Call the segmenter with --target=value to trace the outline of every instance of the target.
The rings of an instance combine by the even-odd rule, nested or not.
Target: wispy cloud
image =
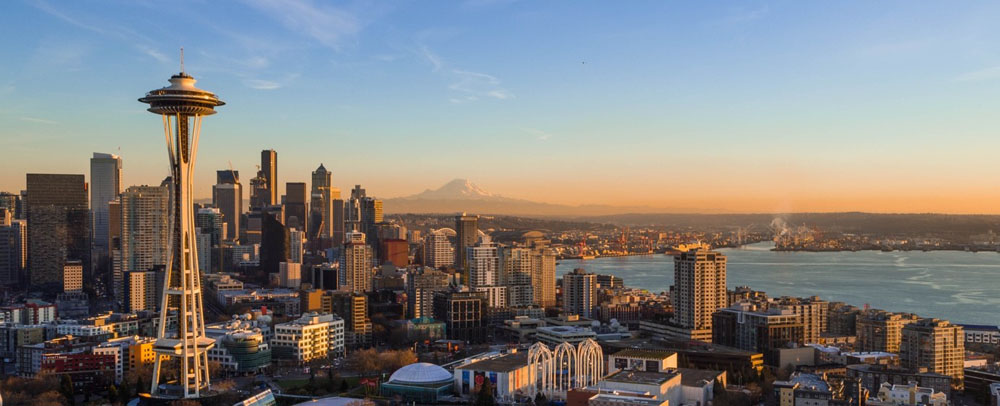
[[[521,130],[527,133],[535,136],[537,140],[546,141],[553,137],[553,135],[549,133],[539,129],[533,128],[522,128]]]
[[[282,86],[277,82],[267,80],[255,79],[247,79],[242,82],[248,87],[259,90],[273,90],[278,89]]]
[[[343,9],[323,4],[317,4],[309,0],[248,0],[251,5],[280,22],[288,29],[310,37],[327,47],[337,50],[341,49],[345,41],[359,32],[362,25],[359,19],[355,14]]]
[[[963,73],[955,77],[955,81],[963,82],[974,81],[980,81],[991,80],[1000,78],[1000,65],[983,69],[964,73]]]
[[[514,95],[503,87],[500,80],[496,77],[489,74],[462,69],[450,68],[443,58],[439,56],[424,45],[419,45],[414,52],[431,66],[431,71],[449,79],[448,89],[453,92],[453,96],[449,98],[450,102],[458,104],[470,102],[486,98],[490,98],[502,100],[513,99]]]
[[[56,7],[44,0],[34,0],[31,4],[41,11],[64,22],[79,28],[119,40],[130,45],[138,51],[160,62],[167,62],[172,60],[154,47],[154,41],[126,27],[99,20],[79,12],[68,13]]]
[[[427,62],[432,66],[432,71],[436,72],[440,71],[444,64],[441,58],[431,51],[425,46],[421,44],[417,49],[419,55]]]
[[[59,124],[58,122],[51,120],[34,117],[26,116],[22,116],[17,118],[21,119],[20,120],[28,122],[44,124],[52,125]]]
[[[512,94],[500,87],[500,80],[493,76],[488,74],[456,69],[449,71],[454,75],[455,81],[448,88],[452,90],[469,96],[480,97],[490,97],[503,100],[513,98]]]
[[[36,0],[30,3],[43,12],[72,26],[118,40],[129,44],[138,51],[160,62],[169,62],[173,60],[166,56],[155,47],[153,41],[129,28],[104,21],[90,21],[95,19],[79,12],[68,13],[56,7],[44,0]]]

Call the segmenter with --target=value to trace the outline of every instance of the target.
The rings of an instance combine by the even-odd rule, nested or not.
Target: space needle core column
[[[210,383],[207,352],[215,343],[205,335],[201,281],[198,265],[193,209],[192,178],[203,116],[215,114],[214,108],[226,104],[212,93],[195,87],[195,79],[184,72],[182,59],[181,72],[169,78],[170,86],[150,91],[138,101],[149,104],[148,111],[162,116],[172,178],[170,186],[171,205],[170,212],[170,243],[164,280],[157,338],[154,345],[155,359],[150,395],[159,398],[197,398],[207,395]],[[161,383],[162,371],[170,364],[160,359],[164,356],[179,360],[178,381]],[[168,317],[172,314],[177,316],[176,329],[168,328]]]

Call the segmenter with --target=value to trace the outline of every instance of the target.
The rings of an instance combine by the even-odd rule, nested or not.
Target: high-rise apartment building
[[[449,275],[444,272],[428,268],[423,268],[419,270],[411,272],[407,275],[406,282],[406,289],[408,304],[407,309],[409,313],[409,318],[433,317],[433,298],[434,292],[445,290],[449,288]]]
[[[280,286],[292,289],[300,289],[302,280],[301,275],[301,264],[292,262],[281,262],[279,265],[279,282]]]
[[[726,267],[727,262],[725,255],[709,250],[699,250],[684,252],[675,257],[674,265],[675,271],[675,279],[672,300],[675,314],[674,319],[675,324],[693,331],[701,331],[705,333],[691,334],[697,336],[710,335],[712,327],[712,315],[719,309],[727,306]]]
[[[424,237],[422,258],[424,266],[428,266],[437,269],[453,265],[455,260],[454,249],[447,236],[442,230],[433,230]]]
[[[486,293],[487,305],[491,308],[500,308],[507,307],[507,288],[500,283],[500,272],[501,274],[499,251],[496,244],[489,242],[484,242],[476,246],[467,248],[466,258],[469,270],[468,286],[474,291]]]
[[[587,318],[591,318],[592,310],[597,304],[597,289],[596,274],[587,273],[583,268],[578,268],[563,276],[563,292],[564,312],[568,314],[578,315]]]
[[[822,300],[817,296],[807,298],[785,297],[779,298],[773,301],[770,306],[778,309],[789,310],[801,317],[804,330],[804,335],[803,339],[804,343],[818,343],[821,334],[827,330],[829,302]]]
[[[265,189],[267,190],[266,199],[266,205],[275,205],[280,204],[278,197],[278,189],[277,154],[275,150],[271,149],[261,151],[261,170],[265,184]]]
[[[519,247],[505,247],[500,251],[502,257],[500,263],[502,264],[501,283],[506,286],[508,307],[526,307],[536,304],[534,290],[534,279],[535,252],[529,248]]]
[[[540,306],[545,307],[556,307],[556,259],[555,252],[548,248],[536,248],[533,254],[532,278],[534,302]]]
[[[195,225],[199,234],[199,238],[197,241],[199,245],[199,268],[204,272],[221,272],[223,263],[222,258],[222,243],[227,240],[227,225],[224,220],[224,216],[219,208],[211,207],[198,209],[195,216]]]
[[[373,326],[369,317],[368,306],[368,298],[364,293],[358,292],[332,292],[332,302],[334,312],[345,320],[345,343],[348,349],[366,348],[371,346],[373,341]]]
[[[288,231],[289,239],[289,249],[288,262],[303,263],[304,249],[307,240],[305,232],[292,228]]]
[[[159,306],[158,302],[159,298],[157,286],[158,272],[156,271],[146,270],[148,271],[133,271],[125,272],[124,277],[124,299],[123,303],[125,310],[129,312],[148,311],[155,311]]]
[[[920,370],[925,369],[929,372],[952,376],[952,386],[957,389],[963,388],[965,350],[964,346],[965,340],[963,328],[944,320],[925,318],[905,325],[901,331],[901,340],[899,350],[899,357],[901,365],[912,370]]]
[[[29,279],[30,284],[37,288],[53,287],[57,292],[61,290],[63,266],[67,260],[79,260],[83,263],[85,279],[90,275],[90,220],[88,204],[88,191],[84,175],[42,174],[27,174],[27,199]]]
[[[92,242],[96,253],[99,259],[108,258],[110,254],[109,241],[109,212],[108,205],[121,193],[122,187],[121,183],[122,159],[117,155],[94,152],[90,162],[91,183],[90,188],[90,205],[92,213]]]
[[[308,191],[305,182],[288,182],[286,185],[286,192],[284,200],[284,212],[285,216],[284,223],[287,227],[307,231],[308,217],[308,207],[307,203],[308,195]]]
[[[318,168],[312,172],[311,181],[311,210],[309,234],[311,238],[332,238],[333,234],[333,204],[331,195],[332,181],[332,173],[327,170],[322,163]]]
[[[22,283],[27,266],[28,241],[27,236],[27,222],[23,220],[16,220],[12,218],[15,211],[0,207],[0,285],[14,285]]]
[[[856,349],[863,352],[872,352],[876,351],[898,353],[901,340],[903,327],[918,320],[918,316],[911,314],[898,314],[876,309],[871,309],[857,316],[856,335],[857,333]]]
[[[217,182],[213,187],[213,206],[219,209],[223,216],[223,220],[226,224],[226,234],[228,239],[235,241],[240,238],[240,222],[243,211],[242,190],[242,185],[240,184],[238,171],[230,170],[221,170],[217,172]]]
[[[479,231],[478,224],[479,216],[469,215],[463,213],[455,217],[456,223],[455,229],[456,233],[456,240],[455,259],[454,264],[456,268],[462,272],[462,283],[469,284],[469,278],[467,256],[467,249],[477,244]]]
[[[115,274],[115,297],[121,300],[124,287],[124,273],[131,271],[148,271],[167,264],[169,241],[169,191],[166,187],[146,186],[133,186],[126,189],[121,195],[121,226],[120,255],[115,259],[119,262],[114,268],[122,273]]]
[[[349,291],[356,292],[368,292],[372,290],[372,286],[373,268],[372,264],[373,254],[371,247],[366,243],[366,238],[365,234],[358,232],[352,232],[347,234],[347,241],[343,247],[340,260],[340,285]]]
[[[77,260],[68,260],[63,267],[63,292],[68,293],[81,292],[83,289],[83,265],[81,261]]]

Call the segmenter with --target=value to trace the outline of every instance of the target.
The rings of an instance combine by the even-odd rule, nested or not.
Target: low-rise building
[[[553,347],[564,342],[576,345],[585,340],[590,339],[596,339],[597,336],[595,332],[589,328],[583,327],[553,326],[545,326],[536,328],[536,336],[537,340]]]
[[[773,384],[778,406],[828,406],[835,397],[830,385],[821,377],[811,374],[795,373],[788,381],[775,381]]]
[[[621,370],[628,370],[646,372],[664,372],[678,369],[678,358],[676,352],[664,350],[626,349],[617,352],[608,356],[607,367],[609,373],[615,373]]]
[[[266,323],[261,323],[257,320],[252,320],[247,316],[236,317],[228,322],[206,326],[206,336],[216,340],[215,346],[209,350],[208,356],[210,361],[218,362],[224,371],[235,374],[251,374],[261,372],[271,365],[272,356],[270,346],[268,341],[270,329]]]
[[[625,370],[621,370],[606,376],[599,386],[603,390],[619,390],[640,393],[647,393],[654,396],[657,401],[667,401],[669,405],[683,405],[683,391],[681,374],[675,371],[667,372],[649,372]]]
[[[875,398],[870,398],[867,403],[869,406],[948,406],[947,394],[936,391],[932,388],[920,387],[913,383],[902,385],[895,385],[883,382]]]
[[[274,337],[271,343],[273,358],[284,359],[299,363],[304,363],[317,359],[321,359],[331,356],[342,356],[344,352],[344,322],[341,318],[331,314],[308,313],[296,320],[275,325],[274,332]]]
[[[511,401],[517,396],[526,393],[530,383],[528,377],[528,353],[523,351],[506,354],[502,354],[492,357],[475,361],[456,367],[454,374],[454,391],[460,395],[468,395],[477,391],[477,387],[487,379],[493,384],[496,398],[502,402]]]

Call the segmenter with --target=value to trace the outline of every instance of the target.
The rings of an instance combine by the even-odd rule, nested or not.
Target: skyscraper
[[[171,172],[171,218],[170,230],[171,242],[163,286],[163,292],[157,338],[153,348],[156,353],[150,395],[161,398],[199,398],[209,387],[208,352],[216,342],[205,335],[201,281],[196,251],[192,173],[194,168],[202,118],[215,113],[214,108],[225,104],[213,94],[195,87],[195,79],[183,72],[182,62],[182,72],[171,77],[170,86],[150,91],[138,101],[150,104],[148,111],[162,116]],[[175,385],[160,386],[162,356],[179,359],[181,368]],[[176,331],[168,331],[168,316],[171,312],[178,316]]]
[[[433,230],[424,237],[423,256],[422,254],[423,265],[435,268],[440,268],[453,265],[455,260],[454,249],[448,239],[447,235],[441,230]]]
[[[507,289],[508,296],[507,301],[510,307],[524,307],[536,304],[533,283],[534,251],[528,248],[522,247],[504,247],[501,252],[502,256],[501,262],[503,269],[501,282]]]
[[[83,262],[85,278],[90,276],[90,227],[87,185],[83,175],[37,174],[27,174],[28,238],[29,247],[28,251],[30,280],[32,286],[43,289],[47,286],[61,292],[63,268],[67,260],[79,260]]]
[[[711,335],[713,313],[719,309],[727,306],[726,267],[726,257],[722,254],[708,250],[701,249],[693,251],[684,252],[675,257],[674,265],[675,281],[672,299],[675,313],[674,318],[674,323],[691,331],[692,336],[710,339]]]
[[[98,259],[106,259],[110,256],[109,243],[109,219],[108,204],[121,193],[121,182],[122,160],[117,155],[94,152],[90,162],[91,185],[90,190],[90,204],[93,222],[92,231],[92,242]]]
[[[261,151],[261,170],[262,176],[265,181],[266,196],[265,205],[276,205],[280,203],[278,199],[278,184],[277,161],[277,154],[275,150],[271,149]]]
[[[27,267],[27,221],[13,219],[14,211],[4,208],[0,208],[0,285],[13,285],[20,284],[23,280],[24,273]]]
[[[470,277],[467,283],[471,290],[486,293],[488,306],[495,308],[507,307],[507,289],[500,284],[500,260],[497,246],[490,242],[485,242],[473,247],[469,247],[466,254]]]
[[[251,211],[257,210],[271,206],[270,199],[270,192],[268,188],[267,178],[262,170],[258,170],[256,176],[250,180],[250,200],[249,202]]]
[[[331,194],[332,173],[326,170],[322,163],[318,168],[312,172],[311,197],[311,222],[308,230],[311,238],[332,238],[333,232],[333,204]]]
[[[556,296],[555,292],[556,278],[556,257],[554,251],[548,248],[536,248],[533,254],[532,279],[534,302],[538,305],[544,307],[552,307],[556,306]]]
[[[358,232],[352,232],[347,234],[347,241],[342,249],[340,261],[340,285],[347,287],[347,290],[354,292],[368,292],[372,290],[372,267],[373,253],[371,248],[366,242],[366,238],[365,234]]]
[[[165,187],[147,186],[131,186],[121,196],[121,227],[120,254],[115,258],[118,263],[114,268],[117,272],[114,276],[115,285],[114,290],[116,299],[123,303],[125,286],[124,273],[131,271],[148,271],[158,266],[162,267],[167,264],[169,243],[169,212],[168,201],[169,189]]]
[[[593,308],[597,303],[597,289],[596,275],[586,272],[583,268],[578,268],[563,276],[563,292],[564,312],[581,316],[590,319]]]
[[[284,224],[290,228],[295,228],[302,231],[307,231],[307,226],[308,220],[307,213],[309,212],[307,208],[308,191],[305,182],[288,182],[286,185],[286,192],[284,202],[285,210],[284,208],[285,216]]]
[[[228,239],[234,241],[239,239],[240,233],[240,220],[243,212],[242,189],[242,185],[240,184],[238,171],[230,170],[221,170],[217,172],[217,184],[213,186],[213,205],[220,210],[223,216],[223,220],[226,224],[226,234]]]
[[[331,188],[332,216],[332,237],[331,244],[334,246],[340,246],[345,242],[345,238],[347,231],[346,227],[345,208],[345,203],[338,188]]]
[[[455,259],[454,264],[456,268],[462,272],[462,283],[469,283],[469,278],[467,258],[467,248],[474,246],[477,243],[479,230],[478,225],[479,216],[463,214],[456,216],[456,224],[455,228],[456,234],[456,238]]]

